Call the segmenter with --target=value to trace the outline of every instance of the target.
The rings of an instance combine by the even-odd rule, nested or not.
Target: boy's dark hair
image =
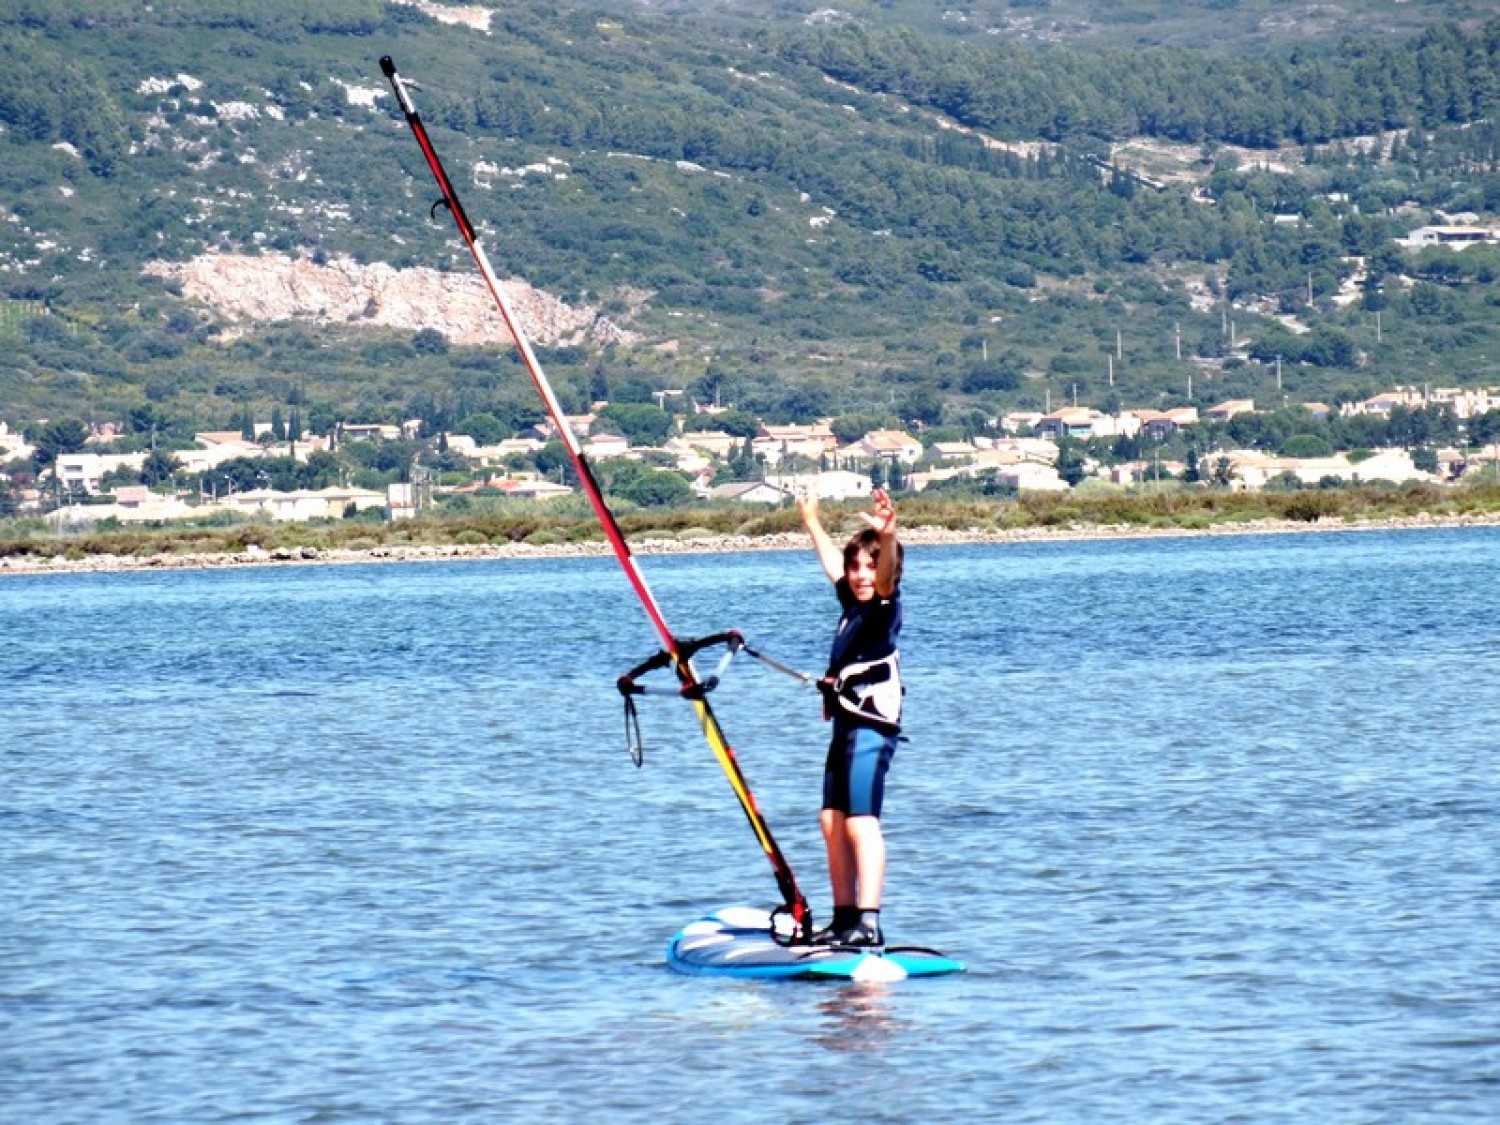
[[[858,532],[847,541],[843,549],[843,562],[846,572],[861,551],[868,551],[873,559],[878,561],[881,547],[879,534],[873,528],[866,528]],[[894,545],[896,557],[894,580],[899,583],[902,573],[904,557],[904,550],[900,540],[895,540]]]

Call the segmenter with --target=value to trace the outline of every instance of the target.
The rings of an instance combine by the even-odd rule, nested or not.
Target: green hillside
[[[1497,383],[1500,247],[1404,252],[1393,238],[1456,213],[1494,225],[1500,204],[1494,113],[1500,94],[1500,21],[1479,25],[1477,4],[1374,3],[1359,26],[1295,27],[1305,3],[973,3],[963,21],[933,19],[934,6],[891,0],[809,20],[813,5],[718,3],[496,6],[485,30],[448,21],[455,9],[361,0],[97,0],[86,12],[67,0],[19,0],[1,12],[0,200],[0,419],[124,419],[137,431],[180,436],[295,404],[307,425],[420,417],[440,427],[483,412],[519,428],[537,409],[506,350],[448,346],[426,334],[312,320],[235,327],[143,268],[224,250],[468,271],[417,150],[383,90],[377,59],[388,52],[421,87],[419,105],[501,272],[624,321],[639,344],[545,348],[541,355],[569,407],[678,387],[782,422],[856,411],[959,426],[1007,409],[1077,402],[1175,405],[1228,398],[1339,400],[1401,382]],[[1040,43],[1012,24],[1046,14],[1058,27]]]

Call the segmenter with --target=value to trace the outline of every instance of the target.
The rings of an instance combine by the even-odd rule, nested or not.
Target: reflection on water
[[[898,985],[869,983],[830,986],[835,992],[818,1003],[823,1019],[813,1041],[827,1050],[849,1052],[882,1051],[907,1030],[892,1003],[890,990]]]

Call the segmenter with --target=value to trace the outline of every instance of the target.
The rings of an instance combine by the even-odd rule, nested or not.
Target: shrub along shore
[[[50,531],[43,519],[0,524],[0,573],[66,572],[161,568],[370,561],[416,561],[446,558],[547,557],[606,554],[609,550],[592,515],[582,509],[551,505],[512,506],[433,514],[410,520],[376,523],[359,519],[305,523],[254,521],[215,526],[169,525]],[[1500,483],[1458,487],[1414,486],[1395,488],[1243,493],[1180,490],[1148,493],[1088,492],[1027,495],[1019,499],[904,497],[899,500],[903,539],[910,543],[976,543],[1091,538],[1500,525]],[[791,507],[759,512],[727,508],[682,508],[625,511],[619,520],[634,550],[642,554],[789,549],[806,545],[797,514]],[[857,505],[826,504],[823,511],[831,526],[857,527]]]

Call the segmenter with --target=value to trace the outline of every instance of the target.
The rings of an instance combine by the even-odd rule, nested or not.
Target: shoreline
[[[0,556],[0,575],[85,574],[159,570],[218,569],[252,566],[297,566],[510,559],[606,558],[612,550],[603,540],[541,546],[526,543],[393,545],[358,549],[306,547],[268,549],[255,547],[233,552],[160,553],[148,556],[92,555],[77,557]],[[982,545],[1283,534],[1500,527],[1500,512],[1476,515],[1400,517],[1349,521],[1337,517],[1309,521],[1269,519],[1215,525],[1205,528],[1152,528],[1135,525],[1082,524],[988,530],[951,530],[928,526],[902,528],[901,539],[907,546]],[[629,542],[635,555],[712,554],[806,549],[808,540],[801,532],[759,536],[711,535],[681,539],[645,537]]]

